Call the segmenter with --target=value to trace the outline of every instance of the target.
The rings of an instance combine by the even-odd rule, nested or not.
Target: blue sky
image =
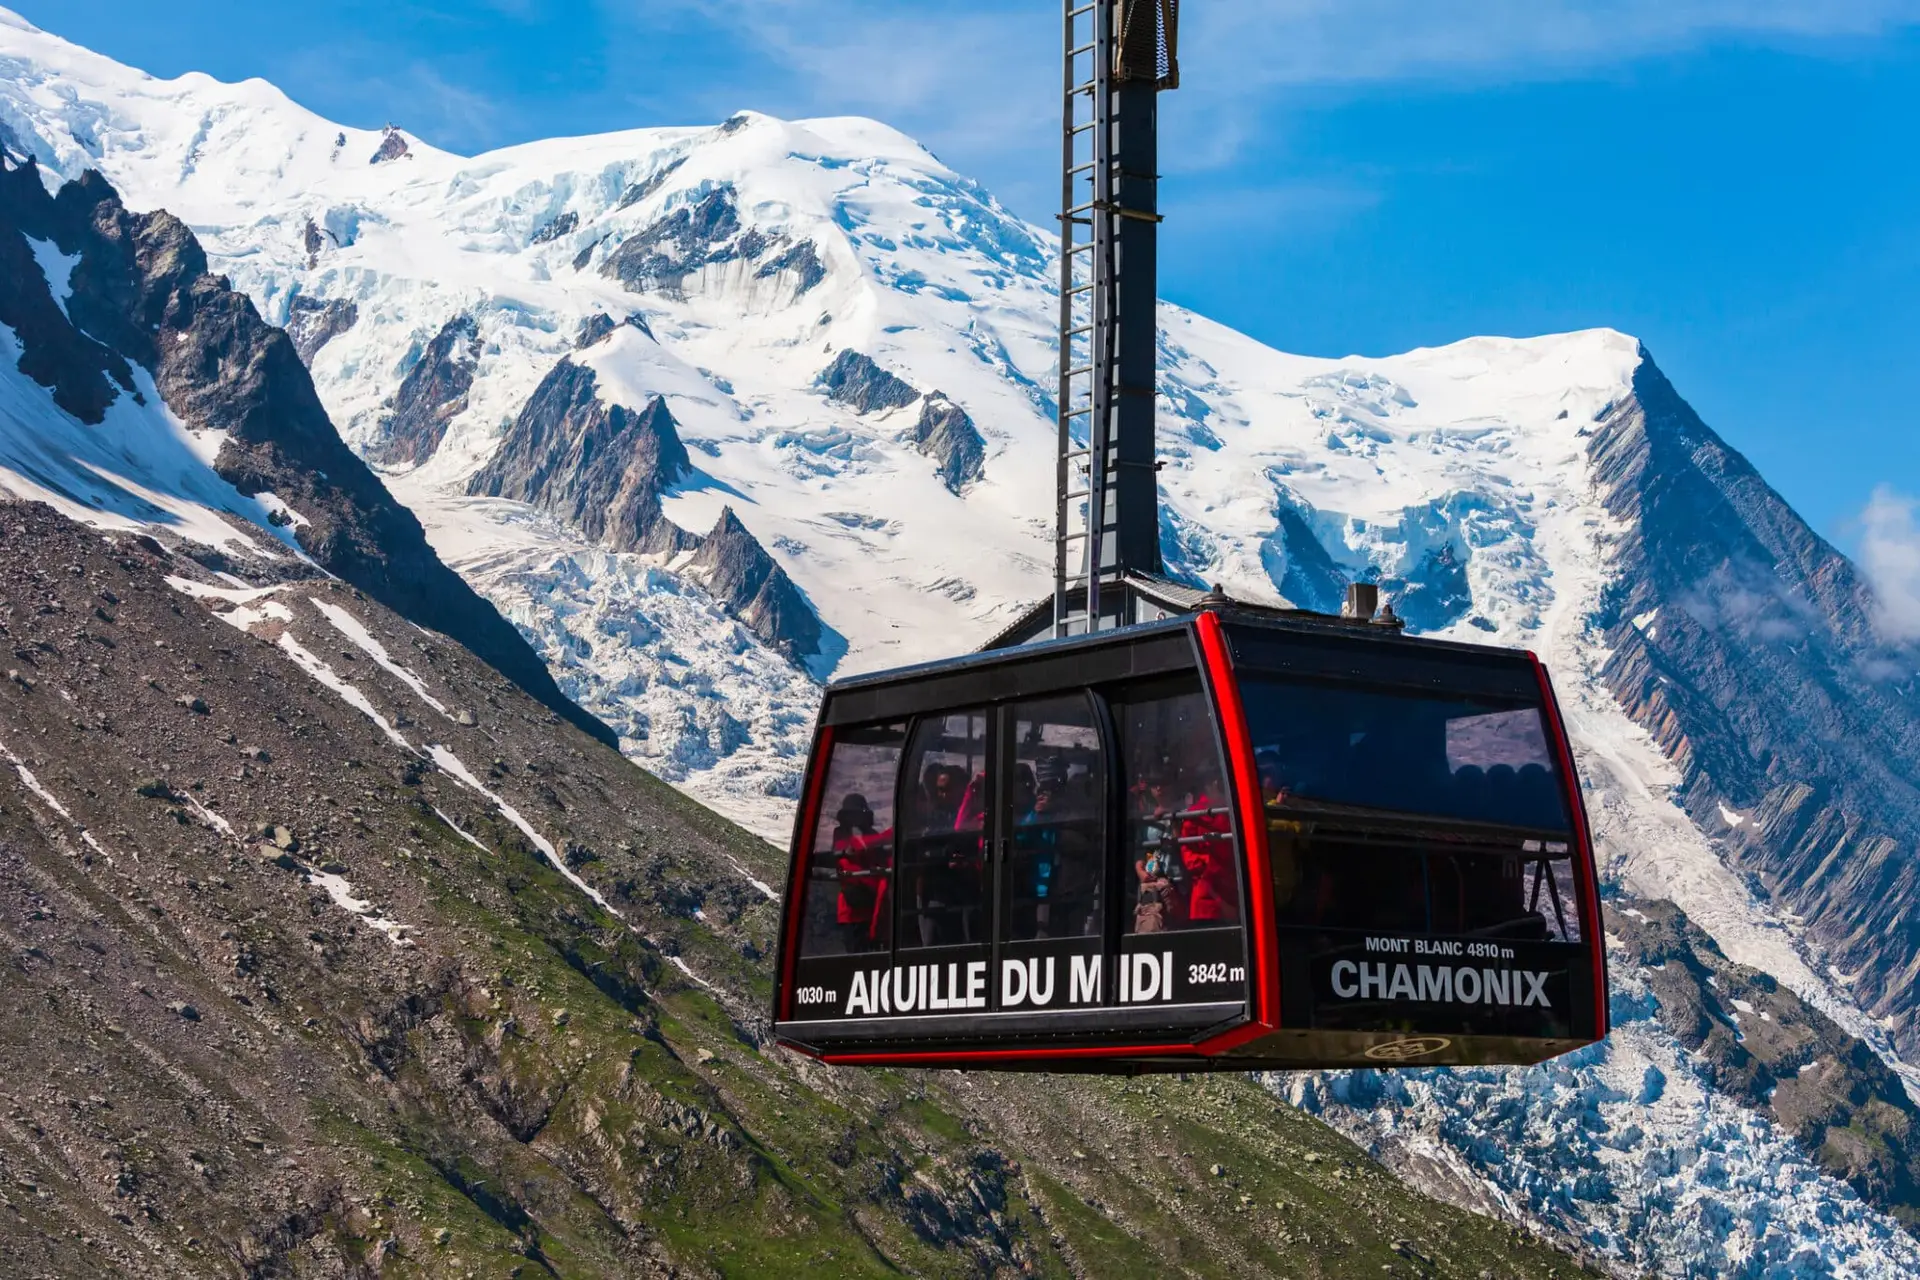
[[[1829,537],[1855,548],[1874,488],[1920,489],[1920,0],[1188,0],[1183,35],[1184,89],[1166,99],[1164,295],[1286,349],[1319,354],[1386,353],[1478,333],[1524,334],[1608,324],[1641,336],[1685,395]],[[201,69],[224,79],[263,75],[324,116],[367,127],[391,120],[439,145],[464,152],[531,138],[649,124],[708,122],[745,107],[787,116],[864,113],[903,127],[1032,219],[1050,219],[1057,145],[1057,0],[455,0],[262,4],[255,0],[7,0],[38,25],[161,76]]]

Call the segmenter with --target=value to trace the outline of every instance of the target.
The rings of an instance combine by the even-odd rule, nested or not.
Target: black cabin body
[[[1540,1062],[1606,1035],[1605,962],[1590,839],[1567,741],[1544,667],[1525,651],[1412,638],[1369,622],[1251,607],[1173,591],[1136,593],[1149,622],[841,681],[827,688],[793,841],[774,1008],[778,1040],[833,1063],[1136,1072],[1140,1071]]]

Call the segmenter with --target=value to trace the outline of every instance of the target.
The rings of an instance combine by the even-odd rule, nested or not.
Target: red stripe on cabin
[[[796,825],[791,847],[791,862],[784,916],[779,979],[774,1013],[777,1021],[789,1020],[792,1015],[796,966],[802,940],[805,891],[814,838],[826,783],[833,738],[832,726],[822,725],[818,730],[809,767],[806,793],[796,817]]]
[[[1575,844],[1584,889],[1581,916],[1592,959],[1595,1015],[1595,1040],[1608,1035],[1610,1015],[1603,928],[1601,923],[1595,854],[1582,791],[1574,765],[1569,739],[1548,672],[1535,654],[1528,652],[1542,697],[1542,710],[1562,777],[1562,787],[1574,828]]]
[[[1219,617],[1211,611],[1202,611],[1194,621],[1229,755],[1245,850],[1248,894],[1244,900],[1254,943],[1250,949],[1255,969],[1255,1033],[1279,1029],[1280,1023],[1278,987],[1279,964],[1275,910],[1273,901],[1267,821],[1245,713]]]

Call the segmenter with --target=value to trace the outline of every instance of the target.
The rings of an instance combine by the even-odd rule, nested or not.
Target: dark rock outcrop
[[[825,268],[812,241],[788,244],[784,236],[772,236],[740,222],[734,189],[723,184],[622,241],[602,262],[599,273],[633,292],[682,296],[684,281],[707,267],[733,262],[756,263],[755,278],[768,279],[790,271],[801,282],[797,293],[805,293],[825,278]],[[575,259],[575,268],[583,268],[591,259],[591,246]]]
[[[881,368],[865,354],[849,348],[842,350],[816,380],[816,384],[825,389],[829,398],[850,408],[858,415],[905,407],[919,398],[921,393],[899,377]]]
[[[690,567],[702,576],[710,592],[758,636],[797,662],[820,651],[824,635],[818,616],[786,574],[728,506],[702,541]]]
[[[596,312],[581,322],[574,344],[576,350],[584,349],[598,343],[623,325],[636,329],[650,339],[653,335],[644,318],[637,313],[631,313],[622,320],[617,322],[605,312]]]
[[[689,470],[691,463],[664,400],[656,397],[639,413],[597,398],[595,372],[564,357],[539,385],[490,461],[469,480],[469,494],[523,501],[557,516],[591,539],[621,552],[674,552],[695,546],[697,538],[665,518],[658,499],[666,487]]]
[[[227,433],[213,468],[245,495],[270,490],[303,519],[295,536],[317,564],[413,621],[458,639],[533,696],[601,739],[612,743],[612,733],[565,697],[527,641],[434,554],[419,524],[339,437],[289,336],[264,322],[248,298],[208,272],[204,252],[188,228],[167,212],[129,213],[104,178],[92,171],[49,197],[36,170],[29,165],[0,173],[0,223],[20,230],[0,230],[0,255],[17,262],[23,232],[53,240],[64,254],[77,255],[67,318],[17,285],[38,280],[41,300],[47,289],[39,269],[0,271],[0,307],[11,291],[28,307],[24,371],[54,389],[57,404],[101,411],[129,362],[146,368],[167,405],[189,428]]]
[[[440,329],[389,401],[384,422],[384,439],[369,453],[385,465],[418,465],[428,460],[441,444],[449,421],[466,409],[481,346],[477,323],[471,314],[461,312]]]
[[[813,241],[809,239],[794,244],[781,253],[765,261],[755,273],[757,279],[771,279],[785,272],[793,272],[800,283],[795,296],[808,292],[826,279],[826,268]]]
[[[285,329],[293,341],[303,363],[310,366],[313,358],[327,342],[352,327],[358,317],[358,306],[350,300],[337,298],[324,300],[304,295],[295,295],[290,301]]]
[[[531,244],[547,243],[572,233],[579,226],[579,219],[576,211],[566,210],[535,232],[531,238]]]
[[[937,473],[948,489],[957,494],[984,476],[985,442],[968,414],[937,390],[925,394],[920,413],[909,435],[916,448],[937,462]],[[844,349],[817,378],[815,384],[824,388],[829,398],[862,414],[905,407],[922,398],[922,393],[897,376],[879,367],[869,356],[851,349]]]
[[[408,154],[408,147],[405,136],[398,130],[387,124],[383,131],[383,140],[369,160],[369,164],[377,164],[396,160]]]
[[[1644,353],[1631,396],[1601,415],[1589,449],[1606,506],[1626,527],[1613,552],[1614,577],[1597,618],[1607,635],[1606,684],[1682,770],[1685,808],[1705,829],[1723,834],[1736,859],[1782,904],[1808,921],[1811,936],[1853,980],[1850,991],[1874,1014],[1894,1019],[1896,1040],[1910,1050],[1920,1045],[1920,888],[1915,833],[1920,830],[1920,720],[1911,697],[1919,654],[1876,633],[1872,590],[1849,561],[1807,526],[1747,462],[1705,425]],[[1722,805],[1747,817],[1733,827],[1720,814]]]
[[[631,184],[624,190],[617,206],[624,209],[657,192],[685,162],[685,156],[674,159],[639,182]]]
[[[28,240],[61,243],[59,214],[45,192],[37,166],[31,161],[16,165],[0,161],[0,322],[13,330],[23,347],[18,369],[51,390],[55,404],[84,423],[97,424],[118,395],[135,392],[132,369],[124,356],[81,331],[62,311]],[[76,243],[69,232],[64,243]]]
[[[936,473],[948,489],[957,494],[984,476],[985,442],[967,413],[936,390],[927,396],[911,436],[918,450],[937,462]]]
[[[742,256],[741,227],[731,187],[718,187],[697,202],[682,207],[622,242],[600,267],[601,274],[633,292],[658,292],[677,295],[683,281],[706,265],[731,261]]]

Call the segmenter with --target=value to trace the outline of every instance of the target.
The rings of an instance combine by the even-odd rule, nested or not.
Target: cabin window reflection
[[[1013,941],[1097,935],[1105,931],[1101,883],[1105,858],[1105,762],[1091,704],[1083,694],[1019,705],[1012,714],[1012,776],[1008,796],[1004,940]]]
[[[1242,685],[1263,797],[1269,806],[1386,810],[1464,821],[1563,832],[1569,829],[1565,804],[1538,708],[1271,678],[1253,678]]]
[[[805,888],[801,956],[810,957],[885,951],[891,948],[891,886],[894,870],[894,805],[895,785],[906,735],[904,723],[836,729],[818,821],[812,836]]]
[[[899,850],[896,916],[897,941],[900,949],[985,943],[988,935],[985,914],[989,868],[985,853],[986,825],[992,799],[992,781],[987,742],[987,714],[983,708],[922,717],[915,724],[901,782],[904,809]]]
[[[1194,676],[1130,693],[1112,705],[1123,775],[1125,822],[1119,883],[1131,886],[1131,900],[1122,912],[1122,930],[1131,934],[1238,925],[1241,919],[1240,878],[1229,795],[1207,702]]]

